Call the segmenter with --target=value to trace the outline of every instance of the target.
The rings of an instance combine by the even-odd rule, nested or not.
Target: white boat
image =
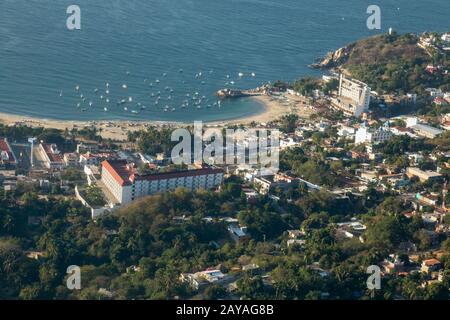
[[[125,84],[123,84],[122,87],[123,89],[127,89],[127,85]]]
[[[108,110],[108,108],[104,107],[104,111],[107,112]]]
[[[244,75],[241,71],[238,75],[238,76],[242,78]]]

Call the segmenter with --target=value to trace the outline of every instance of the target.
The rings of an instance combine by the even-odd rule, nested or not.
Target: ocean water
[[[319,74],[308,67],[314,60],[327,52],[364,37],[387,31],[390,26],[400,32],[421,32],[427,30],[446,31],[450,29],[450,0],[376,0],[382,11],[382,30],[368,30],[366,26],[366,8],[375,1],[355,0],[314,0],[101,0],[0,0],[0,112],[47,118],[83,120],[118,119],[183,121],[202,120],[206,121],[231,119],[261,112],[262,106],[250,98],[224,102],[218,107],[214,93],[224,87],[251,88],[273,80],[293,80],[305,75]],[[70,31],[66,28],[67,6],[77,4],[81,9],[81,30]],[[193,104],[204,96],[199,105]],[[197,101],[191,98],[197,92]],[[116,104],[125,98],[126,103]],[[160,99],[155,105],[159,91]]]

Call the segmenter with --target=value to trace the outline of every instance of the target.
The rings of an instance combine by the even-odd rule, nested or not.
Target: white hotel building
[[[373,129],[368,127],[364,124],[356,131],[355,138],[355,145],[366,143],[372,144],[373,143],[379,143],[384,142],[390,140],[393,135],[388,126],[383,126],[377,129]]]
[[[107,160],[102,162],[102,181],[115,198],[119,204],[125,204],[141,197],[162,192],[174,190],[181,187],[191,190],[202,189],[211,189],[217,187],[222,183],[224,175],[223,170],[214,168],[204,168],[200,169],[166,173],[160,173],[140,176],[133,167],[124,160]]]
[[[332,105],[337,109],[343,111],[345,115],[359,117],[365,112],[369,110],[370,101],[371,95],[371,88],[366,84],[358,80],[348,78],[341,74],[340,79],[338,97],[332,99]]]

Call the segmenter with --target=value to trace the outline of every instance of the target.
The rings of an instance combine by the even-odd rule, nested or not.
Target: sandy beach
[[[259,124],[270,122],[288,114],[295,114],[303,118],[309,118],[312,113],[314,113],[313,109],[307,106],[306,102],[301,97],[286,95],[278,96],[259,95],[251,98],[259,101],[265,110],[253,116],[241,118],[234,120],[225,121],[219,122],[225,124],[248,124],[252,122],[255,122]]]
[[[44,119],[4,113],[0,112],[0,123],[7,125],[26,125],[32,127],[36,127],[53,128],[61,130],[77,128],[80,129],[87,127],[96,127],[104,139],[109,139],[117,141],[125,141],[127,138],[127,132],[142,130],[149,126],[161,126],[166,125],[181,126],[192,125],[192,123],[182,122],[158,121],[110,120],[96,120],[88,121],[66,120]],[[208,122],[204,123],[212,126],[222,126],[238,124],[247,124],[254,122],[261,124],[272,121],[286,114],[294,113],[302,117],[308,117],[313,111],[304,104],[299,97],[289,96],[275,97],[264,95],[252,97],[261,103],[264,110],[256,115],[237,119]]]

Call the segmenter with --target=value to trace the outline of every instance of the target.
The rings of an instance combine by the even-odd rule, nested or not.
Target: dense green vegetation
[[[11,197],[2,197],[0,210],[0,298],[38,299],[51,298],[107,299],[111,298],[99,289],[104,288],[113,293],[112,298],[127,299],[163,299],[178,296],[188,298],[196,293],[178,280],[180,273],[200,271],[220,264],[222,270],[233,275],[232,268],[243,263],[256,262],[273,279],[270,285],[259,276],[239,275],[236,294],[245,298],[310,299],[337,298],[349,299],[374,297],[391,299],[398,294],[414,298],[442,298],[446,282],[423,289],[419,285],[423,279],[421,275],[398,278],[386,277],[381,291],[369,292],[365,290],[365,268],[383,258],[401,242],[416,238],[422,249],[429,248],[429,239],[424,238],[422,221],[417,219],[408,219],[399,214],[403,211],[402,203],[370,188],[361,198],[337,199],[326,191],[308,193],[302,187],[298,191],[302,196],[290,204],[282,200],[277,205],[268,198],[263,198],[253,205],[247,204],[237,181],[233,179],[227,182],[220,193],[206,191],[190,192],[180,189],[173,192],[141,199],[111,215],[94,222],[79,202],[52,199],[40,200],[32,193],[23,194],[18,202]],[[342,221],[358,213],[369,227],[364,244],[353,240],[338,241],[332,223]],[[207,221],[201,218],[236,216],[241,223],[246,225],[252,237],[248,242],[236,243],[230,239],[225,223],[219,220]],[[300,227],[306,232],[306,246],[302,249],[284,246],[285,230]],[[69,265],[80,265],[82,272],[82,290],[70,291],[65,287],[66,269]],[[204,294],[210,297],[223,297],[226,293],[220,285],[209,288]],[[43,256],[37,260],[26,257],[27,251],[41,251]],[[314,262],[329,273],[326,277],[321,276],[310,265]],[[27,223],[29,217],[42,217],[42,223],[36,226]],[[444,260],[446,268],[450,268],[450,258]],[[175,217],[185,217],[181,222]],[[280,204],[284,213],[280,215]]]
[[[450,78],[442,73],[429,74],[425,72],[426,65],[432,64],[440,65],[448,69],[450,65],[449,57],[443,56],[429,57],[425,51],[417,46],[418,37],[412,34],[399,35],[395,34],[393,35],[381,35],[358,41],[352,49],[347,62],[341,66],[347,70],[356,78],[368,84],[374,90],[380,93],[393,92],[404,94],[411,92],[422,94],[427,87],[440,88],[447,92],[450,88]]]
[[[104,199],[103,192],[99,187],[95,185],[91,185],[84,190],[85,195],[85,199],[89,204],[91,206],[96,207],[105,205],[106,203]]]
[[[138,131],[128,131],[128,140],[131,142],[136,142],[138,145],[139,151],[145,154],[152,155],[156,155],[157,153],[161,153],[168,154],[169,152],[176,143],[171,143],[171,136],[173,129],[169,128],[170,127],[160,129],[155,127],[149,127],[145,132],[144,130]]]
[[[227,298],[260,299],[448,299],[450,283],[450,240],[445,232],[438,233],[418,215],[410,217],[413,208],[410,199],[418,192],[436,192],[439,201],[443,201],[442,182],[423,183],[411,178],[407,196],[369,182],[357,191],[356,174],[363,162],[370,169],[386,173],[389,168],[401,174],[410,164],[407,153],[426,153],[425,159],[417,166],[424,170],[439,170],[446,180],[450,180],[448,158],[441,154],[450,151],[450,133],[446,132],[434,139],[413,139],[407,136],[396,136],[386,142],[374,146],[374,151],[383,154],[383,161],[352,159],[351,151],[365,152],[366,146],[336,139],[336,126],[318,131],[304,131],[301,147],[288,149],[280,153],[280,169],[322,187],[320,191],[309,190],[303,181],[271,190],[271,194],[248,201],[244,190],[249,187],[256,188],[255,183],[236,176],[228,177],[217,191],[200,190],[193,192],[181,189],[140,199],[94,221],[88,210],[72,197],[71,189],[63,198],[62,183],[66,179],[72,187],[85,179],[79,169],[66,169],[53,178],[50,190],[43,191],[34,184],[18,184],[14,191],[0,191],[0,299],[160,299],[193,298],[220,299]],[[379,91],[422,92],[426,86],[436,86],[448,90],[449,79],[425,74],[423,70],[427,62],[449,64],[439,56],[431,58],[417,48],[415,35],[385,35],[368,39],[355,44],[344,68]],[[73,151],[76,141],[102,141],[96,128],[87,128],[63,132],[50,129],[0,126],[0,134],[12,140],[22,141],[31,136],[60,145],[63,149]],[[144,131],[129,132],[127,147],[149,155],[168,154],[174,143],[170,141],[172,129],[168,127],[150,127]],[[378,264],[394,253],[408,267],[414,267],[417,272],[383,275],[381,290],[367,290],[367,266]],[[182,273],[195,273],[210,268],[219,269],[232,278],[234,286],[214,284],[198,291],[179,279]],[[336,80],[327,83],[311,78],[305,78],[290,85],[277,81],[276,87],[293,89],[310,97],[316,88],[328,92],[336,89]],[[424,286],[431,278],[418,271],[422,260],[433,257],[437,250],[441,251],[442,274],[440,280]],[[286,134],[293,134],[299,126],[299,116],[289,114],[269,123]],[[82,289],[72,291],[66,288],[67,267],[71,265],[81,266]],[[83,189],[83,194],[90,205],[101,206],[105,204],[102,192],[96,185]],[[368,228],[352,237],[342,234],[340,223],[358,220]],[[187,167],[171,165],[160,168],[142,163],[138,170],[142,174],[182,170]],[[229,232],[229,223],[223,218],[233,218],[249,235],[238,242]],[[288,245],[288,230],[297,230],[303,243]],[[411,244],[417,247],[417,261],[413,261],[403,247]],[[258,265],[257,271],[244,271],[244,266]],[[443,223],[449,225],[449,215],[443,217]],[[432,112],[440,114],[443,110],[434,108]],[[433,212],[432,208],[424,208],[424,212]],[[399,120],[395,125],[404,126]],[[450,205],[450,196],[445,202]]]

